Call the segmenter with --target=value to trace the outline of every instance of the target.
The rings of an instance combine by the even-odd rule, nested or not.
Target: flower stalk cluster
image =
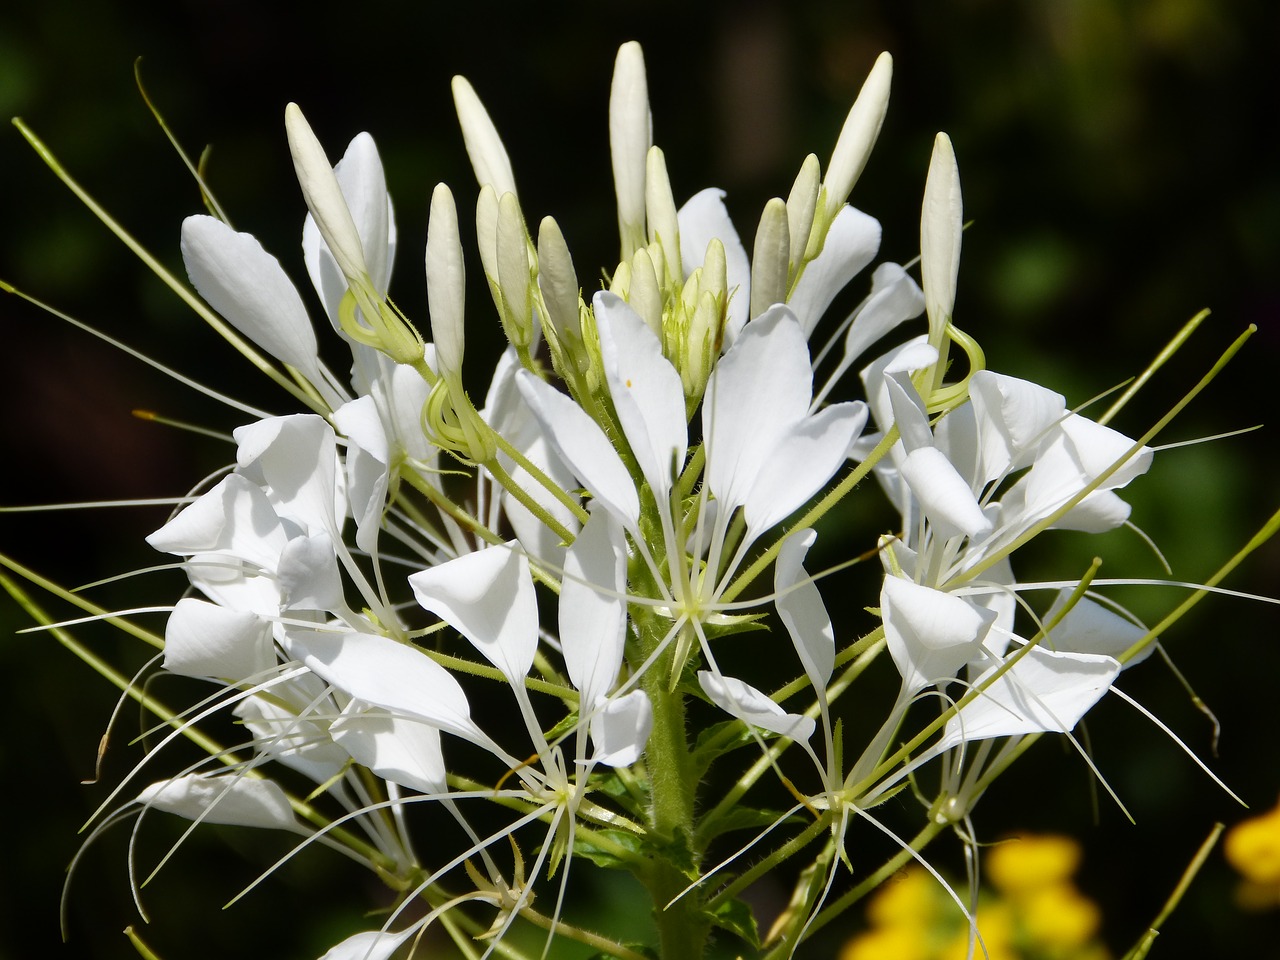
[[[1136,440],[1075,410],[1052,389],[985,369],[983,349],[954,322],[963,220],[959,174],[951,141],[938,134],[924,187],[918,272],[877,259],[881,225],[849,203],[888,108],[891,58],[877,59],[826,164],[806,156],[788,193],[764,205],[750,254],[714,187],[678,205],[652,125],[641,48],[629,42],[618,53],[608,111],[620,248],[598,290],[584,285],[558,223],[525,215],[506,148],[472,85],[456,77],[452,92],[478,190],[463,202],[443,183],[433,190],[424,252],[430,326],[413,324],[387,297],[399,238],[375,142],[361,133],[333,165],[296,104],[286,110],[287,138],[307,208],[302,251],[321,322],[275,257],[215,215],[189,216],[181,228],[182,257],[202,310],[309,404],[307,413],[256,417],[234,430],[234,459],[146,539],[183,569],[191,589],[166,611],[162,669],[212,683],[214,698],[188,712],[160,712],[172,739],[229,710],[248,738],[232,751],[203,740],[209,761],[143,784],[162,748],[150,753],[107,805],[286,833],[339,850],[386,880],[395,900],[383,923],[344,939],[325,958],[391,958],[438,923],[467,956],[520,953],[505,935],[521,919],[619,958],[642,956],[635,948],[561,919],[570,869],[627,869],[649,890],[662,958],[702,958],[712,937],[736,937],[738,952],[783,958],[871,888],[845,882],[859,830],[892,833],[875,807],[908,788],[919,796],[925,825],[913,840],[897,840],[909,860],[942,832],[973,838],[972,811],[993,779],[1043,733],[1066,734],[1153,646],[1157,633],[1099,594],[1094,568],[1050,585],[1018,581],[1013,553],[1050,529],[1100,533],[1129,523],[1121,491],[1153,465],[1153,432]],[[464,389],[466,329],[476,330],[459,227],[473,201],[480,266],[507,346],[481,399]],[[853,571],[808,572],[818,542],[866,569],[876,626],[861,635],[848,608],[828,610],[831,587]],[[859,543],[826,515],[873,475],[890,503],[878,543]],[[887,652],[899,691],[863,742],[844,734],[844,724],[877,699],[847,694],[886,679],[870,665]],[[795,879],[790,905],[776,917],[755,917],[738,894],[773,870]],[[449,855],[417,849],[413,825],[424,803],[445,811],[460,839]],[[350,352],[340,371],[323,359],[316,326]],[[862,299],[831,316],[847,287]],[[858,508],[884,501],[863,485]],[[745,651],[767,649],[765,670]]]

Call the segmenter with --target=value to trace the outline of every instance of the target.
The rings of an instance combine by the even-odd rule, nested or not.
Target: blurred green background
[[[884,223],[883,257],[905,261],[917,251],[920,195],[934,131],[949,131],[959,159],[968,219],[956,321],[981,340],[992,368],[1045,382],[1079,404],[1135,374],[1192,313],[1210,306],[1213,318],[1116,424],[1135,436],[1165,411],[1248,323],[1260,329],[1245,353],[1161,440],[1171,442],[1252,426],[1267,420],[1280,350],[1280,177],[1275,154],[1277,5],[1270,0],[1110,0],[893,2],[476,4],[172,2],[161,7],[55,0],[0,9],[0,115],[22,115],[84,185],[167,266],[181,273],[177,230],[200,198],[137,95],[131,68],[140,55],[149,92],[189,151],[213,144],[208,178],[238,229],[253,231],[302,284],[299,233],[303,214],[280,122],[286,101],[298,100],[332,157],[361,129],[376,136],[396,204],[401,243],[392,294],[411,317],[426,316],[421,261],[429,189],[442,179],[468,199],[474,186],[451,108],[449,76],[465,72],[489,107],[511,153],[527,217],[559,219],[584,282],[617,254],[606,126],[608,83],[617,44],[633,37],[645,45],[657,143],[665,149],[677,198],[718,184],[748,245],[763,202],[786,191],[805,152],[825,159],[866,70],[882,48],[895,54],[894,92],[881,141],[851,200]],[[81,842],[74,832],[136,758],[137,709],[124,707],[101,784],[84,787],[116,695],[48,636],[10,634],[26,620],[9,603],[0,604],[0,656],[6,734],[0,742],[4,841],[0,864],[0,957],[134,957],[118,930],[135,921],[125,872],[127,826],[90,847],[70,892],[71,942],[59,944],[56,907],[65,868]],[[236,417],[10,296],[0,299],[0,392],[5,418],[0,504],[179,495],[230,456],[226,446],[131,418],[136,407],[227,430]],[[1080,886],[1102,903],[1112,948],[1123,953],[1152,917],[1212,823],[1244,814],[1155,728],[1112,697],[1089,720],[1095,759],[1137,820],[1132,825],[1104,798],[1093,813],[1086,768],[1067,748],[1044,742],[978,806],[976,826],[989,839],[1013,828],[1071,831],[1088,850]],[[215,387],[286,413],[284,406],[50,175],[14,129],[0,134],[0,277]],[[165,958],[316,956],[360,921],[340,905],[367,878],[315,854],[224,914],[218,908],[283,848],[240,832],[200,832],[146,895],[158,923],[145,933]],[[1258,812],[1280,792],[1280,722],[1274,698],[1280,667],[1276,608],[1224,598],[1205,603],[1168,636],[1168,649],[1224,726],[1216,770]],[[1127,493],[1135,520],[1164,550],[1178,579],[1204,579],[1280,504],[1275,428],[1169,452]],[[0,549],[70,584],[157,562],[140,538],[164,520],[164,507],[0,517]],[[1280,956],[1280,913],[1244,914],[1235,907],[1231,872],[1216,854],[1159,940],[1153,958]],[[1070,576],[1102,552],[1105,575],[1160,576],[1159,565],[1131,532],[1095,539],[1061,535],[1019,566],[1021,576]],[[1211,731],[1167,670],[1149,661],[1121,684],[1207,756]],[[1280,552],[1271,545],[1227,586],[1280,595]],[[143,605],[176,597],[180,581],[150,578],[117,587],[111,602]],[[76,634],[129,672],[147,655],[102,628]],[[1155,589],[1120,594],[1144,615],[1157,617],[1182,595]],[[487,306],[474,286],[468,354],[496,353],[481,331]],[[142,836],[147,864],[178,834],[155,817]],[[801,952],[830,957],[857,919]],[[581,893],[585,910],[609,895],[605,886]],[[160,682],[155,693],[179,701],[186,691]]]

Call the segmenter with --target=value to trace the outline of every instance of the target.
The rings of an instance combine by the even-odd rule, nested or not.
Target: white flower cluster
[[[494,944],[519,915],[623,958],[635,951],[534,911],[533,883],[576,852],[632,869],[653,894],[664,956],[700,956],[713,926],[755,937],[728,904],[755,872],[721,883],[709,858],[713,839],[745,822],[729,815],[791,743],[813,759],[813,775],[782,778],[798,804],[763,833],[797,838],[763,855],[768,868],[808,847],[815,860],[764,945],[787,954],[818,918],[842,858],[847,829],[921,765],[942,758],[943,786],[929,813],[938,828],[961,821],[1028,734],[1070,731],[1119,675],[1122,656],[1152,649],[1145,628],[1069,587],[1045,610],[1022,601],[1010,554],[1049,527],[1101,532],[1125,523],[1129,509],[1115,492],[1150,466],[1152,450],[1070,410],[1056,392],[983,369],[982,350],[952,323],[962,224],[958,172],[948,139],[938,137],[925,191],[919,285],[902,265],[877,265],[867,294],[834,333],[817,393],[809,341],[839,293],[876,259],[880,224],[846,202],[875,142],[887,105],[891,60],[882,55],[851,111],[825,171],[808,156],[788,196],[764,207],[750,257],[714,188],[677,207],[652,129],[641,50],[629,43],[617,55],[609,122],[622,252],[603,290],[584,290],[554,219],[529,232],[505,148],[469,83],[455,79],[454,97],[477,180],[476,231],[485,278],[509,343],[479,410],[464,390],[464,261],[453,194],[441,184],[432,197],[425,261],[432,343],[386,299],[398,237],[376,146],[361,133],[333,167],[296,106],[286,112],[289,141],[309,211],[302,234],[305,266],[328,321],[352,352],[349,380],[326,367],[302,295],[257,240],[208,215],[184,222],[181,248],[192,285],[215,311],[285,369],[312,412],[261,419],[235,430],[236,465],[148,539],[156,549],[180,557],[194,592],[174,606],[165,634],[164,669],[226,685],[213,709],[231,709],[252,737],[250,758],[228,770],[195,769],[145,788],[136,801],[196,820],[287,830],[336,845],[398,883],[402,901],[383,926],[339,943],[326,958],[386,958],[437,918],[464,941],[488,931]],[[899,515],[881,544],[880,628],[859,640],[834,624],[805,562],[819,519],[873,472]],[[901,675],[901,693],[869,743],[840,745],[838,697],[885,648]],[[470,839],[451,862],[420,863],[409,837],[417,802],[444,804]],[[736,659],[733,636],[779,622],[786,633],[770,671],[795,680],[767,693],[736,674],[761,675]],[[703,796],[698,779],[711,762],[745,744],[755,751],[729,796]],[[524,729],[489,722],[468,694],[485,678],[509,689]],[[463,800],[508,808],[510,825],[490,837],[473,833]],[[910,708],[930,696],[937,721],[896,752]],[[531,829],[542,838],[532,868],[498,855]],[[858,369],[862,399],[828,403]],[[923,315],[920,335],[890,346],[895,329]],[[307,803],[285,791],[297,774],[316,785]],[[725,721],[696,738],[692,713]],[[467,742],[467,769],[450,762],[455,740]],[[772,564],[772,592],[746,591]],[[875,545],[841,542],[851,558]]]

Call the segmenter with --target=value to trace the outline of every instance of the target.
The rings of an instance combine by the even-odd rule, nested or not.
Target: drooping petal
[[[592,718],[590,729],[595,749],[593,760],[611,766],[627,766],[636,762],[643,753],[653,726],[652,705],[644,691],[634,690],[623,696],[607,700]]]
[[[609,512],[603,508],[594,510],[566,555],[559,607],[560,640],[569,677],[581,694],[581,702],[590,705],[606,695],[616,683],[621,665],[627,615],[625,603],[627,553],[623,529]]]
[[[346,609],[340,571],[333,541],[327,533],[320,533],[313,536],[302,536],[291,539],[281,553],[277,571],[277,578],[280,584],[282,610],[339,611]]]
[[[273,570],[288,539],[280,520],[263,490],[242,475],[232,474],[223,479],[206,493],[190,504],[162,527],[147,537],[146,541],[157,550],[182,556],[201,554],[225,554],[267,570]]]
[[[977,540],[992,531],[992,523],[982,509],[968,483],[940,450],[931,445],[913,450],[898,464],[901,476],[919,502],[921,509],[939,536],[943,540],[962,535]]]
[[[978,428],[982,469],[978,479],[982,485],[1029,465],[1050,429],[1062,419],[1065,413],[1065,400],[1061,395],[1031,382],[983,370],[975,373],[970,381],[970,394]]]
[[[284,792],[274,781],[230,774],[209,775],[191,774],[151,784],[138,795],[137,800],[147,806],[203,823],[223,824],[282,830],[295,833],[304,832],[294,815],[288,799]]]
[[[815,690],[824,690],[834,669],[835,649],[834,629],[817,586],[808,576],[803,566],[805,556],[817,537],[812,528],[792,533],[784,542],[775,565],[776,606],[806,672]]]
[[[804,715],[788,713],[760,690],[736,678],[719,676],[705,670],[698,672],[699,684],[710,700],[731,715],[749,724],[797,741],[807,741],[816,729],[814,720]]]
[[[363,551],[373,552],[376,548],[389,485],[390,447],[373,395],[365,395],[345,404],[333,413],[334,424],[348,439],[345,461],[348,497],[357,528],[356,543]]]
[[[463,738],[487,747],[491,743],[470,718],[468,702],[461,687],[451,673],[422,652],[388,637],[350,632],[310,631],[290,629],[282,640],[288,652],[302,661],[318,677],[350,696],[402,716],[417,718]]]
[[[237,611],[193,598],[185,598],[178,601],[166,624],[164,669],[183,676],[219,678],[234,683],[262,675],[276,665],[270,623],[253,613]]]
[[[515,540],[503,546],[496,546],[462,556],[411,575],[408,580],[420,605],[454,627],[514,685],[522,685],[532,665],[538,642],[538,617],[534,587],[527,560]]]
[[[1109,688],[1120,671],[1120,663],[1111,657],[1079,653],[1053,652],[1037,646],[1023,656],[1017,663],[948,721],[936,750],[964,742],[1003,736],[1015,736],[1040,732],[1069,732]],[[979,685],[998,669],[997,665],[974,681]]]
[[[438,729],[428,724],[392,716],[381,710],[349,707],[330,726],[330,735],[335,743],[350,754],[353,759],[381,778],[429,794],[443,793],[446,789],[446,772]]]

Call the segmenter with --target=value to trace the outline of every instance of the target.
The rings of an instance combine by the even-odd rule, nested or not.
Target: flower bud
[[[785,303],[787,294],[788,262],[791,246],[786,203],[779,198],[774,198],[767,203],[762,213],[753,248],[751,286],[751,317],[758,316],[774,303]]]
[[[610,145],[617,203],[621,251],[620,260],[628,260],[645,241],[646,158],[652,142],[652,126],[644,61],[640,45],[633,41],[621,45],[616,59],[609,102]]]
[[[680,275],[681,263],[677,209],[674,201],[664,155],[659,147],[651,147],[648,153],[646,167],[645,202],[648,225],[648,237],[650,245],[657,244],[661,246],[667,269],[665,281],[676,285],[683,279]],[[660,273],[659,278],[660,285],[665,280]]]
[[[921,266],[922,284],[929,323],[929,340],[935,347],[939,346],[946,326],[951,320],[958,277],[963,221],[961,190],[957,164],[951,142],[945,133],[936,136],[926,182],[921,221]]]
[[[830,221],[848,198],[865,165],[879,133],[887,110],[892,72],[892,57],[886,52],[879,55],[846,119],[832,154],[824,184],[826,196],[825,205],[826,221]]]
[[[467,152],[480,187],[491,185],[498,196],[508,193],[515,194],[516,188],[510,160],[496,128],[470,83],[463,76],[454,76],[451,88]]]

